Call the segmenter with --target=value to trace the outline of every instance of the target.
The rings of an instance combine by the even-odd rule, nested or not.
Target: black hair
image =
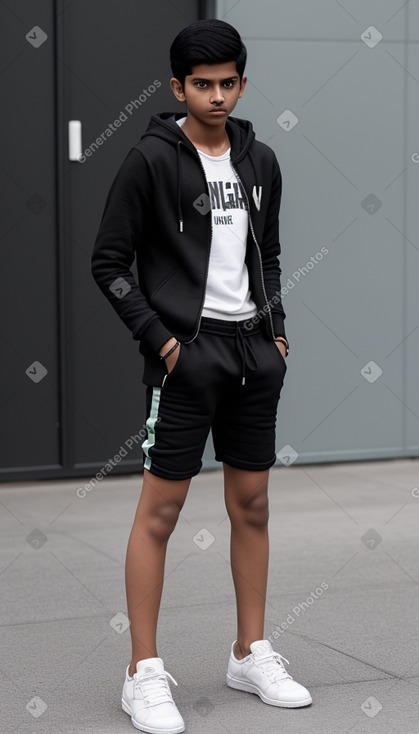
[[[238,73],[241,81],[244,72],[247,55],[246,49],[237,30],[231,25],[219,19],[206,19],[196,21],[184,28],[175,38],[170,48],[170,61],[173,75],[184,86],[185,76],[192,74],[192,67],[201,64],[216,64],[235,60]]]

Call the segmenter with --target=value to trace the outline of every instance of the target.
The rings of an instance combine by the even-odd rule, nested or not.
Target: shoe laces
[[[156,675],[145,676],[134,673],[134,693],[139,692],[143,698],[146,705],[151,706],[169,702],[173,702],[172,696],[168,682],[168,677],[176,686],[178,685],[174,678],[166,671]]]
[[[271,655],[258,659],[254,660],[255,665],[265,673],[271,682],[276,682],[281,680],[290,679],[292,680],[292,677],[287,671],[284,665],[283,661],[289,665],[289,661],[284,657],[278,653],[273,652]]]

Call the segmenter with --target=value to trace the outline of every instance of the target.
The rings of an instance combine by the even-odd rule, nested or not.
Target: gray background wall
[[[419,256],[418,218],[419,184],[418,94],[419,76],[419,4],[394,0],[350,1],[296,0],[292,2],[217,0],[216,15],[237,27],[248,49],[248,86],[233,115],[251,119],[259,139],[269,144],[276,152],[284,176],[280,232],[282,247],[283,285],[292,286],[283,299],[291,348],[288,370],[280,404],[277,448],[286,464],[296,458],[287,445],[294,448],[300,462],[419,455],[419,401],[418,378],[419,350]],[[360,37],[372,25],[383,35],[372,49]],[[299,121],[288,131],[276,121],[289,109]],[[324,246],[329,252],[322,260],[302,269]]]
[[[155,0],[126,0],[121,4],[99,0],[20,0],[19,5],[0,4],[1,25],[6,29],[0,68],[4,107],[4,147],[0,177],[3,207],[0,234],[3,256],[0,272],[0,481],[94,476],[144,424],[145,412],[141,355],[127,330],[100,293],[90,274],[90,256],[110,184],[131,146],[137,142],[154,111],[183,109],[170,93],[168,47],[178,31],[198,17],[221,17],[237,26],[248,48],[248,87],[234,114],[252,119],[258,136],[276,151],[283,173],[283,195],[280,226],[285,309],[291,350],[279,412],[277,451],[283,463],[418,455],[419,271],[418,207],[419,194],[418,85],[419,5],[399,0],[347,0],[239,1]],[[82,120],[84,148],[155,78],[163,84],[83,165],[68,160],[67,120]],[[111,472],[138,472],[142,465],[141,446],[137,442]],[[373,25],[383,37],[372,49],[360,36]],[[215,465],[210,441],[205,454],[205,467]],[[299,121],[291,130],[279,122],[289,120],[289,109]],[[33,363],[41,363],[47,374],[33,376]],[[316,263],[311,262],[324,247],[329,253]],[[35,37],[32,29],[39,27],[47,38]],[[377,380],[377,368],[365,368],[372,360],[382,372]]]

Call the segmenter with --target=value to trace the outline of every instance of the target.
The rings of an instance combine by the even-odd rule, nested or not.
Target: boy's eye
[[[199,81],[199,80],[195,82],[194,81],[194,85],[200,89],[204,89],[208,87],[208,82],[204,81]],[[234,80],[228,80],[224,82],[223,83],[223,87],[224,86],[229,89],[230,89],[234,86],[235,82]]]

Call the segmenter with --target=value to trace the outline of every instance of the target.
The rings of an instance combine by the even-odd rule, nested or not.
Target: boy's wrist
[[[288,356],[289,352],[289,346],[288,342],[285,338],[285,337],[280,336],[276,336],[274,339],[275,342],[278,342],[283,343],[286,349],[286,356]]]
[[[159,351],[159,355],[163,358],[171,348],[175,346],[178,340],[174,337],[172,337],[166,341],[162,346]]]
[[[169,349],[161,354],[160,353],[160,358],[163,362],[164,361],[178,349],[180,345],[180,342],[176,340],[174,344],[168,348]]]

